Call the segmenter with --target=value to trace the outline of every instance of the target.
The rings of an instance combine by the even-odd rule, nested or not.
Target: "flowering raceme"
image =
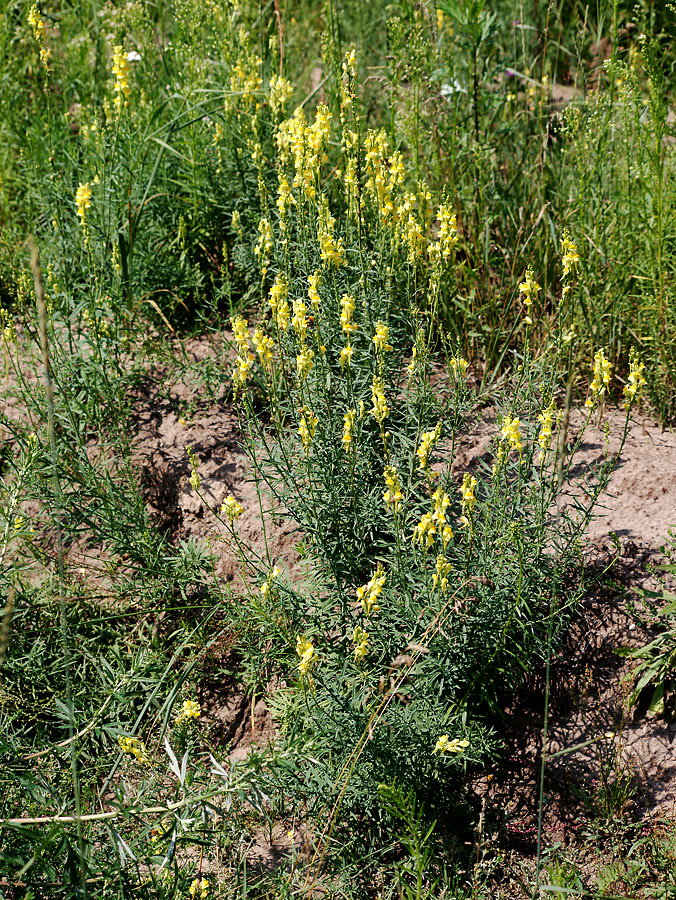
[[[342,441],[343,446],[346,452],[349,451],[352,445],[354,436],[353,432],[356,415],[356,409],[349,409],[344,415],[344,419]]]
[[[77,208],[77,213],[80,219],[82,228],[86,230],[87,223],[86,219],[87,213],[91,206],[92,190],[90,182],[80,184],[76,192],[75,201]]]
[[[610,384],[612,369],[612,365],[606,357],[604,351],[601,347],[595,354],[594,361],[593,375],[589,390],[590,394],[585,404],[587,408],[593,409],[600,398],[602,398]]]
[[[627,410],[637,398],[646,383],[646,380],[643,373],[645,368],[644,364],[640,362],[639,358],[634,348],[630,349],[630,371],[625,385],[623,389],[623,394],[625,398],[624,406]]]
[[[516,450],[521,454],[523,447],[520,429],[520,419],[516,417],[506,416],[502,420],[501,435],[501,439],[509,444],[509,450]]]
[[[529,266],[526,272],[525,280],[519,286],[520,293],[523,294],[523,302],[526,309],[526,315],[525,320],[527,324],[534,324],[530,315],[531,307],[533,302],[536,298],[541,289],[539,284],[534,280],[532,267]]]
[[[310,640],[303,636],[297,638],[296,650],[299,660],[298,666],[301,676],[309,676],[313,665],[316,659],[316,654],[314,646]]]
[[[389,414],[389,409],[385,396],[382,378],[374,377],[372,385],[372,406],[371,413],[381,427],[385,419]]]
[[[129,78],[129,65],[127,57],[121,45],[117,45],[114,49],[113,54],[113,58],[112,71],[116,78],[115,87],[115,107],[119,114],[123,105],[127,104],[130,93]]]
[[[440,438],[442,426],[439,422],[433,431],[424,432],[421,437],[421,441],[419,446],[416,451],[419,458],[419,469],[423,472],[427,472],[429,468],[429,455]]]
[[[401,484],[399,476],[395,467],[391,465],[387,465],[384,470],[384,477],[387,488],[383,495],[384,500],[388,511],[392,510],[395,514],[399,512],[400,505],[403,498]]]
[[[379,563],[372,577],[366,585],[358,588],[356,592],[357,600],[361,602],[364,613],[368,617],[380,610],[378,599],[385,585],[386,577],[382,564]]]

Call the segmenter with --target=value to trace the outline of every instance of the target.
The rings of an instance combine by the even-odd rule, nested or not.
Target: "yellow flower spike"
[[[353,320],[356,304],[354,297],[346,294],[341,298],[340,303],[341,312],[340,315],[340,322],[342,330],[346,335],[349,341],[350,335],[358,328]]]
[[[284,109],[293,94],[293,88],[291,83],[285,78],[279,75],[273,74],[270,79],[269,103],[272,111],[275,116],[284,112]]]
[[[501,439],[509,444],[509,450],[516,450],[521,454],[523,447],[520,429],[520,419],[516,417],[505,416],[502,422],[501,433]]]
[[[639,397],[643,387],[646,385],[646,380],[643,374],[645,366],[639,359],[638,355],[635,349],[631,347],[630,354],[630,370],[627,381],[623,389],[623,394],[625,398],[624,407],[628,410],[635,400]]]
[[[318,269],[313,275],[308,276],[308,290],[307,295],[311,303],[313,310],[317,310],[320,304],[320,296],[318,291],[320,280],[320,273]]]
[[[307,453],[311,446],[315,433],[318,422],[317,416],[310,410],[306,408],[303,411],[298,431],[304,448]]]
[[[297,372],[299,380],[305,379],[313,367],[314,363],[313,364],[314,352],[305,346],[298,355],[296,359],[297,365]]]
[[[553,431],[554,420],[556,407],[553,398],[548,407],[544,408],[538,416],[538,421],[541,426],[538,441],[540,448],[544,451],[550,448]]]
[[[563,275],[566,279],[572,271],[577,269],[577,265],[580,258],[577,245],[565,236],[562,242],[563,255],[562,257],[563,271]]]
[[[419,458],[419,470],[423,472],[427,472],[429,468],[429,456],[436,444],[440,440],[442,426],[439,422],[433,431],[424,432],[421,437],[421,442],[416,452]]]
[[[260,328],[256,328],[253,337],[253,343],[263,369],[268,372],[271,370],[273,357],[272,352],[274,347],[274,343],[270,337],[266,336]]]
[[[541,289],[539,284],[534,280],[532,267],[529,266],[526,272],[525,280],[519,286],[520,293],[523,294],[523,301],[526,311],[526,319],[527,324],[533,324],[530,314],[530,308],[534,299],[537,299],[537,296]]]
[[[455,738],[456,739],[449,739],[448,735],[444,734],[438,738],[433,752],[435,754],[440,753],[444,755],[457,754],[461,753],[470,746],[469,741]]]
[[[349,366],[354,352],[353,347],[349,344],[341,349],[340,355],[340,359],[341,371],[346,367],[344,366]]]
[[[461,357],[454,357],[456,356],[450,358],[450,367],[453,374],[456,379],[465,379],[469,364],[468,361]]]
[[[431,517],[440,534],[443,532],[443,527],[447,524],[446,519],[446,510],[450,503],[450,498],[441,489],[437,489],[432,496],[434,503],[434,511]]]
[[[362,605],[363,610],[366,616],[369,617],[380,610],[378,599],[382,591],[386,581],[386,576],[382,564],[379,562],[373,575],[367,584],[357,589],[356,593],[357,599]]]
[[[76,192],[75,201],[77,208],[77,213],[80,218],[82,228],[86,229],[87,224],[86,220],[87,212],[91,206],[92,191],[90,182],[80,184]]]
[[[28,22],[33,31],[34,39],[40,44],[45,40],[46,34],[45,24],[40,15],[40,11],[37,4],[33,4],[28,15]]]
[[[341,238],[336,238],[334,234],[335,223],[335,219],[331,214],[326,199],[324,198],[319,210],[318,238],[320,249],[320,256],[323,263],[328,267],[338,269],[342,263],[344,258],[344,246]]]
[[[314,646],[311,641],[304,636],[298,636],[296,646],[296,652],[299,658],[298,666],[301,676],[308,676],[316,659],[316,652]]]
[[[433,513],[425,513],[414,529],[412,541],[414,544],[418,543],[426,551],[430,549],[434,544],[437,531],[436,525],[433,517]]]
[[[468,473],[464,473],[463,482],[460,488],[462,510],[464,514],[471,513],[475,507],[476,501],[475,491],[477,484],[477,479]]]
[[[122,106],[126,104],[130,95],[129,76],[129,65],[127,56],[120,44],[114,47],[112,70],[116,78],[115,89],[116,96],[114,102],[118,114],[121,110]]]
[[[413,346],[411,356],[411,361],[406,368],[407,373],[412,377],[415,372],[417,360],[417,347]]]
[[[367,655],[368,651],[369,639],[367,631],[359,625],[356,625],[353,632],[352,639],[355,645],[353,653],[356,662],[360,661]]]
[[[593,376],[589,389],[590,395],[585,404],[586,408],[593,409],[600,398],[602,398],[610,384],[612,369],[612,365],[606,357],[604,351],[601,347],[595,354],[594,361]]]
[[[392,345],[388,344],[389,327],[380,321],[376,323],[376,333],[373,337],[372,340],[376,348],[377,353],[381,354],[393,350]]]
[[[307,334],[307,307],[303,299],[300,298],[293,301],[293,314],[292,323],[296,336],[301,343],[305,342]]]
[[[346,452],[349,452],[353,442],[354,433],[353,435],[354,424],[357,413],[356,409],[349,409],[344,415],[344,421],[342,439],[343,446]]]
[[[226,517],[231,525],[240,517],[243,511],[243,507],[236,500],[233,495],[229,495],[221,506],[221,514]]]
[[[196,719],[200,717],[201,713],[201,708],[199,703],[194,700],[185,700],[175,719],[176,724],[181,724],[192,719]]]
[[[437,557],[435,572],[432,580],[433,588],[439,587],[439,588],[442,593],[446,593],[448,588],[448,576],[451,572],[452,566],[448,561],[445,556],[440,554]]]
[[[395,466],[387,465],[384,470],[384,477],[387,489],[383,494],[383,499],[386,505],[388,511],[398,514],[403,497],[400,479]]]
[[[248,321],[239,315],[238,315],[230,320],[233,331],[234,338],[240,352],[243,355],[247,353],[249,349]]]
[[[207,879],[203,878],[195,878],[191,884],[189,890],[189,896],[190,900],[207,900],[209,893],[209,883]]]
[[[118,744],[121,751],[125,754],[133,756],[141,765],[150,765],[150,759],[144,742],[137,738],[131,738],[120,736],[118,739]]]
[[[384,421],[389,415],[390,411],[385,396],[382,378],[374,377],[372,384],[372,406],[371,413],[374,417],[381,427]]]
[[[458,241],[457,232],[457,219],[448,206],[444,204],[439,207],[437,214],[439,222],[439,228],[436,242],[429,245],[428,250],[429,257],[433,261],[440,261],[447,262],[450,258]]]

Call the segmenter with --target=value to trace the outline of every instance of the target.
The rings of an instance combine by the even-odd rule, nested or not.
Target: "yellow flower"
[[[447,525],[443,527],[442,536],[442,544],[444,551],[447,545],[453,538],[454,534],[451,525]]]
[[[456,379],[463,378],[466,376],[467,370],[469,365],[468,361],[461,357],[451,357],[450,362],[451,371]]]
[[[593,377],[589,388],[590,394],[585,404],[587,408],[593,409],[597,402],[604,394],[610,384],[612,369],[611,363],[606,357],[602,348],[595,353],[594,362]]]
[[[551,440],[553,429],[555,406],[553,398],[548,407],[544,408],[538,416],[538,421],[541,425],[538,441],[539,445],[543,451],[549,449],[551,444]]]
[[[334,236],[335,219],[331,214],[329,210],[327,201],[325,199],[320,206],[318,232],[318,238],[320,249],[320,255],[323,263],[330,267],[339,268],[343,261],[344,255],[344,246],[342,240]]]
[[[387,489],[383,494],[383,498],[387,507],[388,511],[392,510],[395,514],[399,511],[401,502],[403,498],[401,484],[396,468],[393,466],[389,465],[384,468],[384,477]]]
[[[221,506],[221,514],[227,517],[231,525],[239,518],[243,511],[243,507],[236,500],[233,495],[229,495]]]
[[[356,594],[357,598],[361,603],[366,616],[370,617],[372,613],[377,613],[380,608],[378,601],[386,580],[386,576],[382,564],[379,562],[373,575],[367,584],[357,589]]]
[[[231,318],[231,326],[233,330],[234,337],[240,352],[240,354],[246,354],[249,348],[248,321],[239,315],[234,318]]]
[[[185,700],[175,719],[176,724],[180,724],[191,719],[199,718],[201,714],[201,708],[199,703],[194,700]]]
[[[411,360],[410,364],[405,368],[411,377],[414,374],[416,366],[417,358],[417,347],[414,346],[412,349]]]
[[[445,593],[448,587],[448,576],[451,572],[452,566],[443,555],[438,555],[437,558],[435,572],[433,576],[433,588],[439,587],[441,591]]]
[[[40,11],[37,4],[33,4],[28,15],[28,22],[33,30],[34,38],[40,45],[45,40],[46,34],[45,24],[40,15]]]
[[[130,94],[130,88],[128,79],[129,75],[129,64],[122,46],[118,45],[114,47],[112,71],[116,78],[115,89],[116,94],[114,102],[116,109],[119,113],[123,104],[127,102]]]
[[[77,208],[77,213],[80,218],[83,229],[86,228],[86,215],[87,211],[91,206],[92,191],[90,182],[80,184],[76,192],[75,201]]]
[[[368,652],[368,645],[369,643],[367,631],[357,624],[354,629],[352,639],[355,644],[354,651],[354,659],[358,662],[366,656]]]
[[[354,351],[352,346],[349,344],[341,349],[340,355],[340,359],[341,369],[344,369],[346,365],[349,366]]]
[[[425,244],[425,239],[422,227],[417,221],[412,213],[410,213],[403,231],[403,239],[408,248],[408,256],[407,260],[410,265],[415,265],[418,260],[422,257]]]
[[[209,883],[207,879],[203,878],[195,878],[191,884],[189,890],[189,896],[190,900],[207,900],[209,892]]]
[[[380,426],[389,415],[389,408],[386,401],[382,379],[374,377],[372,385],[372,406],[371,413]]]
[[[269,98],[270,106],[274,115],[284,111],[284,108],[292,96],[293,92],[292,84],[285,78],[279,75],[273,74],[270,79],[270,91]]]
[[[304,409],[302,414],[298,432],[301,438],[305,452],[309,450],[312,443],[318,422],[317,416],[310,410]]]
[[[434,501],[434,510],[432,517],[435,525],[441,533],[446,522],[446,510],[450,503],[450,498],[441,489],[437,489],[432,496],[432,500]]]
[[[463,514],[472,512],[476,503],[475,491],[477,483],[477,479],[468,473],[464,473],[463,482],[460,488],[462,499],[461,501]]]
[[[255,253],[261,260],[263,276],[267,271],[267,263],[269,259],[269,255],[273,247],[273,236],[271,224],[267,218],[263,217],[260,221],[258,226],[259,236],[257,243],[254,249]]]
[[[442,426],[439,422],[433,431],[424,432],[421,437],[421,442],[416,452],[419,457],[419,469],[423,472],[427,472],[429,467],[429,455],[440,438]]]
[[[350,295],[344,295],[340,301],[341,312],[340,317],[340,323],[343,331],[349,339],[350,334],[356,330],[357,326],[353,321],[353,316],[355,309],[355,299]]]
[[[434,521],[433,514],[428,512],[423,515],[419,523],[415,526],[412,541],[414,544],[419,543],[426,551],[433,546],[436,535],[436,525]]]
[[[145,744],[137,738],[131,738],[120,736],[118,739],[118,745],[123,753],[134,756],[137,761],[142,764],[150,765],[150,759]]]
[[[625,398],[624,406],[627,410],[639,395],[642,388],[646,385],[646,380],[643,374],[645,365],[639,361],[639,357],[634,348],[630,349],[630,370],[627,382],[623,389],[623,394]]]
[[[567,280],[572,271],[576,270],[580,258],[577,245],[571,241],[568,233],[565,232],[562,242],[562,248],[563,254],[562,258],[563,270],[563,279]],[[564,295],[569,289],[569,287],[564,287]]]
[[[254,361],[253,355],[249,351],[245,354],[236,356],[235,365],[232,376],[235,395],[244,386],[247,380]]]
[[[313,367],[313,360],[314,354],[312,350],[306,347],[301,350],[296,359],[297,363],[297,373],[300,380],[305,379]]]
[[[541,289],[539,284],[534,280],[532,267],[529,266],[526,272],[525,280],[519,286],[519,290],[523,295],[523,302],[526,309],[526,320],[527,324],[532,324],[532,320],[530,317],[530,308],[534,300],[537,296]]]
[[[305,341],[307,334],[307,308],[303,299],[300,298],[293,301],[293,317],[292,322],[296,335],[301,342]]]
[[[296,651],[300,661],[298,666],[301,676],[308,676],[313,665],[316,659],[316,654],[315,649],[311,641],[304,636],[297,637]]]
[[[505,416],[502,421],[501,436],[502,440],[509,442],[509,450],[515,450],[521,453],[523,447],[520,430],[520,419],[516,417]]]
[[[457,233],[457,219],[450,209],[447,205],[440,205],[437,215],[439,222],[439,228],[437,236],[437,241],[429,246],[428,251],[429,255],[432,260],[440,260],[447,261],[453,252],[458,240]]]
[[[350,409],[344,415],[344,422],[342,438],[342,443],[346,452],[349,451],[353,441],[353,431],[355,419],[357,414],[356,409]]]
[[[382,353],[393,350],[392,346],[388,342],[389,327],[381,322],[376,322],[376,333],[372,339],[378,353]]]
[[[450,754],[456,754],[460,753],[471,745],[467,740],[461,740],[456,738],[451,740],[446,733],[438,738],[433,753]]]
[[[261,364],[266,371],[270,371],[272,364],[272,351],[274,344],[271,338],[265,335],[261,328],[256,328],[253,337],[253,343],[260,360]]]
[[[308,297],[314,310],[320,306],[320,296],[318,292],[320,277],[320,273],[317,269],[312,275],[308,276]]]

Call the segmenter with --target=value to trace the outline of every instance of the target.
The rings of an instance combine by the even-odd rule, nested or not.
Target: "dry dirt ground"
[[[590,527],[589,565],[599,576],[553,665],[548,745],[549,754],[597,738],[590,745],[551,761],[547,766],[545,820],[546,840],[561,840],[575,833],[598,798],[605,779],[626,791],[626,807],[641,817],[672,816],[676,811],[676,723],[647,715],[643,706],[627,713],[625,700],[631,663],[617,654],[619,647],[638,647],[654,637],[649,602],[639,617],[633,607],[641,608],[640,589],[660,587],[659,571],[670,527],[676,523],[676,434],[663,430],[647,416],[636,415],[610,486]],[[240,521],[241,537],[254,551],[287,569],[292,578],[303,576],[297,546],[300,536],[288,519],[273,515],[263,533],[258,489],[251,478],[240,440],[237,418],[225,395],[209,401],[200,399],[190,381],[158,369],[135,397],[135,447],[152,515],[174,540],[210,538],[217,553],[217,575],[237,588],[242,585],[242,566],[235,552],[216,540],[219,530],[215,519],[190,487],[187,448],[191,446],[199,460],[203,494],[216,509],[231,492],[245,508]],[[505,731],[506,749],[503,764],[473,785],[490,810],[501,810],[503,825],[518,841],[532,842],[535,834],[543,713],[542,678],[525,687],[500,726]],[[253,743],[269,740],[275,729],[262,700],[252,707],[235,681],[224,691],[205,686],[202,700],[237,758]],[[601,460],[606,449],[617,451],[624,420],[622,410],[606,409],[603,419],[586,430],[577,461],[582,465]],[[454,467],[462,472],[487,450],[496,425],[488,419],[461,442]],[[195,366],[208,361],[214,346],[202,340],[187,345],[186,354]],[[269,858],[275,848],[260,847],[260,858]],[[580,420],[572,419],[571,436],[580,428]]]

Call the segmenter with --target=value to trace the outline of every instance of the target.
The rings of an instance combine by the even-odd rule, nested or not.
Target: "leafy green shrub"
[[[359,820],[380,818],[378,784],[396,782],[414,793],[432,815],[441,816],[457,793],[463,769],[496,753],[492,724],[505,694],[543,660],[580,598],[580,542],[593,507],[613,468],[613,457],[587,472],[578,508],[565,510],[557,503],[590,417],[610,384],[610,366],[602,350],[597,352],[584,425],[572,449],[553,439],[558,424],[556,370],[571,353],[559,322],[554,358],[535,362],[527,351],[498,410],[489,449],[466,469],[456,457],[460,441],[471,436],[477,398],[468,381],[468,362],[449,350],[443,369],[435,364],[436,315],[442,284],[451,281],[457,240],[455,218],[443,202],[434,214],[429,189],[405,192],[406,173],[400,153],[389,154],[385,134],[342,127],[344,214],[338,222],[321,187],[322,154],[331,130],[328,109],[320,107],[311,125],[300,111],[278,129],[280,151],[278,209],[261,219],[258,249],[263,278],[269,281],[269,312],[251,334],[243,316],[232,319],[236,359],[232,378],[253,471],[307,536],[308,582],[297,591],[281,577],[273,559],[254,562],[240,543],[243,560],[261,580],[244,617],[248,640],[243,650],[250,670],[283,676],[287,686],[274,692],[274,708],[289,741],[309,742],[313,763],[295,793],[322,808],[336,795]],[[343,119],[353,109],[353,57],[348,53],[344,66]],[[527,327],[539,287],[529,269],[521,286]],[[237,500],[231,497],[219,515],[236,539]],[[565,291],[570,291],[577,248],[566,238]],[[193,486],[199,487],[198,460],[194,460]]]

